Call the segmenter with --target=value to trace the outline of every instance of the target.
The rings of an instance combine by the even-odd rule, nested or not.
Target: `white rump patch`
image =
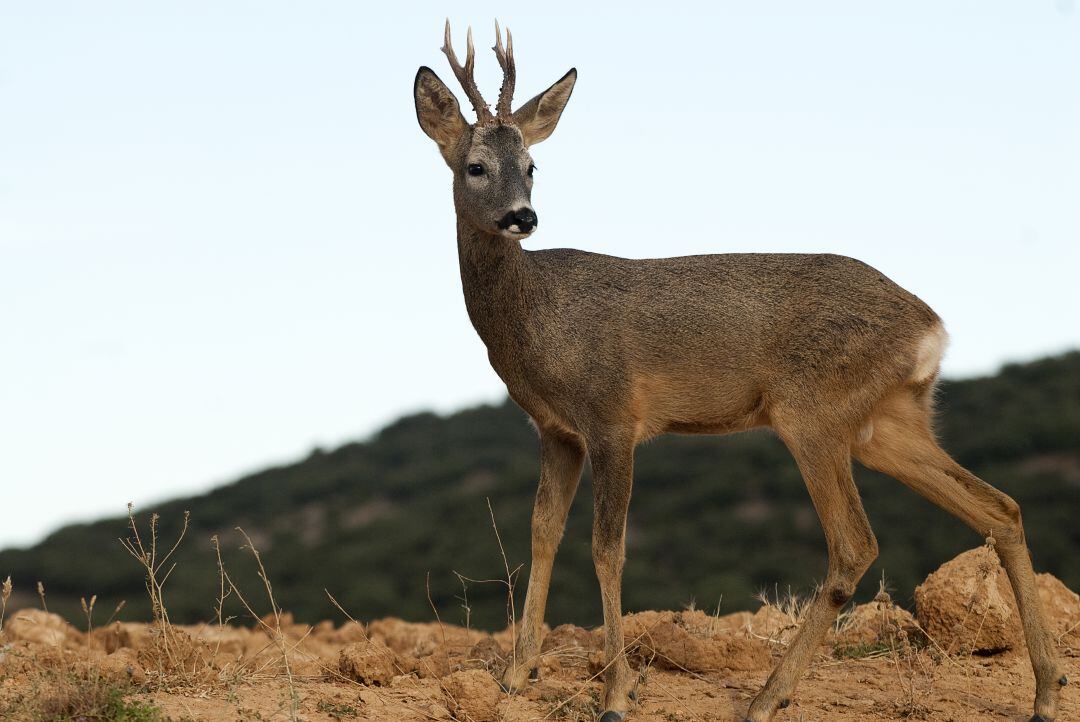
[[[869,443],[872,438],[874,431],[873,421],[868,421],[858,430],[857,439],[858,443],[863,444]]]
[[[944,352],[948,342],[948,335],[943,326],[939,323],[929,331],[920,341],[917,347],[915,362],[909,381],[918,384],[929,382],[937,375]]]

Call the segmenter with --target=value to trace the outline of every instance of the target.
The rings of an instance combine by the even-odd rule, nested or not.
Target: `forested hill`
[[[260,549],[279,604],[304,621],[340,617],[322,591],[326,588],[358,619],[386,616],[425,619],[433,617],[425,585],[430,572],[430,594],[444,621],[464,622],[462,598],[467,595],[473,625],[490,627],[506,622],[505,587],[496,583],[463,582],[456,574],[480,581],[506,575],[485,499],[489,498],[511,568],[525,563],[516,592],[519,609],[526,586],[530,514],[538,467],[538,441],[523,412],[510,402],[465,410],[445,417],[425,413],[402,418],[366,441],[314,453],[295,464],[263,470],[206,494],[137,510],[141,522],[158,511],[163,543],[172,541],[187,509],[192,526],[174,558],[178,565],[166,585],[166,600],[174,622],[212,619],[219,578],[210,536],[218,533],[229,572],[250,598],[258,599],[262,587],[233,527],[243,526]],[[825,571],[825,541],[793,461],[772,433],[762,431],[730,437],[666,437],[639,448],[629,525],[623,601],[627,610],[680,608],[692,600],[701,607],[731,611],[752,606],[751,596],[760,589],[805,592]],[[1006,368],[993,377],[941,383],[939,428],[945,446],[963,463],[1019,500],[1037,569],[1054,573],[1076,590],[1080,585],[1080,351]],[[120,599],[128,600],[120,618],[139,619],[149,616],[142,572],[120,545],[128,521],[120,515],[97,523],[65,527],[30,549],[0,551],[0,579],[11,572],[17,591],[27,592],[44,581],[49,608],[75,617],[79,596],[98,595],[97,609],[110,611]],[[858,468],[856,474],[882,553],[862,585],[864,601],[883,573],[898,598],[909,600],[915,584],[942,562],[981,539],[898,483]],[[548,621],[588,624],[600,621],[599,593],[590,554],[591,490],[586,473],[556,562]]]

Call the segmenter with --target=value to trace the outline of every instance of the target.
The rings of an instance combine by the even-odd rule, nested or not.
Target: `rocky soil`
[[[49,719],[50,710],[63,708],[63,695],[84,694],[86,680],[123,690],[129,699],[148,703],[172,720],[472,720],[593,720],[599,709],[603,632],[566,625],[547,630],[537,680],[517,696],[506,695],[496,681],[510,654],[513,629],[490,633],[437,622],[412,623],[394,619],[309,625],[294,622],[288,614],[266,617],[253,628],[213,625],[166,627],[158,624],[118,623],[85,632],[42,610],[26,609],[7,613],[0,639],[0,719],[9,720]],[[923,719],[949,721],[1028,720],[1034,687],[1011,590],[991,548],[983,547],[965,553],[941,567],[916,589],[914,613],[895,606],[885,593],[846,612],[831,633],[789,707],[776,718],[785,722]],[[798,604],[766,604],[756,611],[714,616],[699,610],[639,612],[625,617],[624,640],[631,663],[640,670],[639,705],[629,720],[739,720],[798,627]],[[1068,675],[1080,681],[1080,598],[1051,576],[1039,575],[1039,590]],[[1060,721],[1080,719],[1080,699],[1071,685],[1065,689]]]

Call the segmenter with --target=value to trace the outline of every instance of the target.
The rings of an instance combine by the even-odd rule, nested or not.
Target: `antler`
[[[459,63],[452,46],[450,24],[447,18],[444,33],[444,44],[441,49],[446,55],[454,73],[471,103],[477,115],[479,125],[487,125],[493,123],[494,119],[486,102],[477,87],[474,77],[475,52],[473,43],[471,27],[469,27],[467,34],[467,53],[464,67]]]
[[[503,80],[498,99],[496,112],[499,122],[512,122],[512,113],[511,106],[516,80],[516,70],[513,49],[512,36],[508,27],[506,34],[506,48],[503,47],[501,30],[497,18],[495,22],[496,36],[496,44],[493,48],[503,72]]]

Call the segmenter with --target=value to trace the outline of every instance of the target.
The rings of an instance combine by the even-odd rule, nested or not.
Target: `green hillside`
[[[192,523],[166,591],[173,622],[212,619],[218,579],[210,536],[219,533],[229,570],[254,598],[260,584],[233,528],[241,525],[260,547],[280,605],[305,621],[339,617],[322,592],[325,587],[356,617],[432,618],[424,583],[430,572],[430,593],[444,621],[463,621],[461,575],[482,581],[505,574],[485,499],[490,498],[511,567],[527,562],[530,512],[538,466],[538,441],[523,412],[509,402],[465,410],[447,417],[424,413],[400,419],[368,440],[314,453],[297,463],[258,472],[206,494],[137,510],[143,521],[150,511],[160,512],[162,536],[171,541],[187,509]],[[731,437],[666,437],[640,448],[629,524],[624,599],[626,609],[678,608],[693,600],[702,607],[731,611],[751,606],[751,596],[761,588],[804,591],[825,572],[825,541],[793,461],[772,433],[757,432]],[[945,445],[961,462],[1020,500],[1037,569],[1055,574],[1076,590],[1080,584],[1080,412],[1080,351],[1006,368],[994,377],[942,383],[939,427]],[[80,596],[98,595],[99,611],[127,599],[121,618],[140,619],[149,616],[140,569],[117,542],[127,534],[125,517],[119,516],[94,523],[65,527],[30,549],[0,551],[0,578],[11,572],[17,590],[31,590],[39,579],[46,584],[50,609],[74,616]],[[914,585],[944,560],[980,541],[970,531],[896,482],[858,468],[856,474],[882,552],[861,588],[864,599],[884,571],[899,599],[909,599]],[[600,620],[599,596],[590,554],[591,490],[586,472],[556,564],[548,621],[593,624]],[[491,627],[505,621],[505,589],[496,583],[467,585],[472,624]],[[519,606],[524,594],[527,565],[517,593]]]

